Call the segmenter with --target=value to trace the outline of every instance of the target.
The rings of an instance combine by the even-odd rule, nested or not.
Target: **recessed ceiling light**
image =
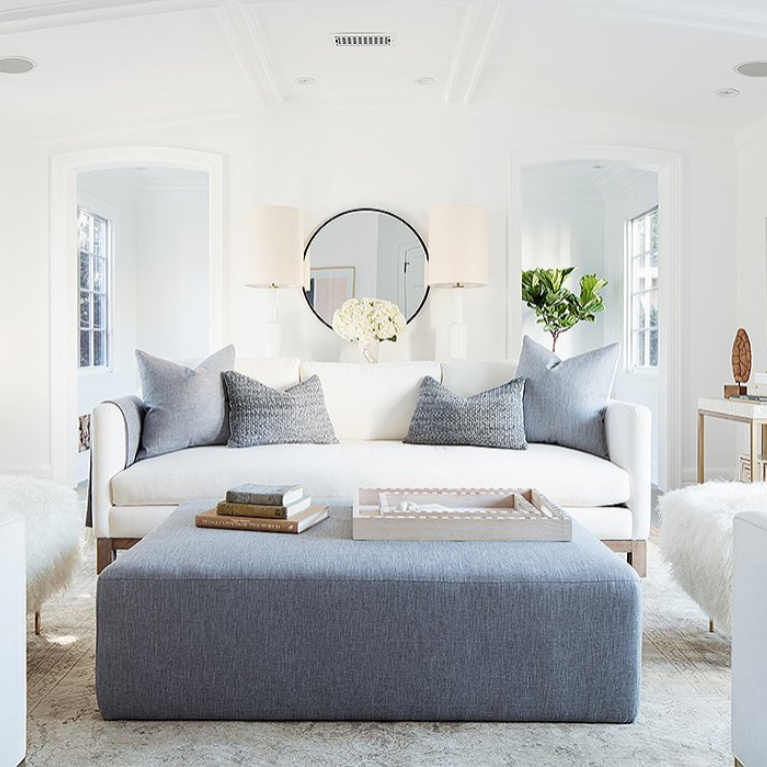
[[[740,95],[740,91],[736,89],[732,88],[722,88],[715,91],[715,95],[716,95],[722,98],[732,98],[736,97]]]
[[[734,68],[739,74],[750,77],[767,77],[767,62],[763,61],[754,61],[752,62],[746,62],[738,65]]]
[[[294,82],[300,86],[310,86],[316,83],[316,79],[312,77],[297,77]]]
[[[436,79],[428,76],[417,77],[416,82],[417,84],[425,86],[434,84]]]
[[[23,74],[32,71],[37,65],[35,61],[26,57],[18,56],[9,56],[0,58],[0,73],[7,74]]]

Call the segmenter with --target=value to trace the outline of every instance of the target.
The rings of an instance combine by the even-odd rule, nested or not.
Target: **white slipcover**
[[[424,376],[430,376],[441,382],[442,375],[440,362],[412,362],[371,365],[350,363],[304,362],[301,366],[301,380],[306,380],[313,375],[318,375],[322,383],[327,409],[339,440],[401,440],[405,438],[417,402],[420,384]]]

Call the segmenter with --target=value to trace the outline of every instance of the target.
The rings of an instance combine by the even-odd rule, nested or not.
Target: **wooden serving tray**
[[[354,540],[490,540],[526,541],[570,541],[572,537],[572,520],[562,509],[532,488],[518,489],[360,488],[355,495],[352,518],[352,536]]]

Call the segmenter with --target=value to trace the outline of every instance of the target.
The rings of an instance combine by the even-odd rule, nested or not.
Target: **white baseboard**
[[[50,464],[0,464],[0,474],[12,474],[27,475],[43,479],[50,479],[52,475],[52,468]]]

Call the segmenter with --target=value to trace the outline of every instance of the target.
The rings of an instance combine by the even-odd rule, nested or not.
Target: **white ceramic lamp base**
[[[467,341],[468,329],[466,324],[462,323],[453,323],[448,326],[449,356],[452,359],[467,359]]]
[[[267,321],[264,326],[263,334],[263,351],[264,357],[273,358],[281,356],[281,328],[279,322],[278,288],[272,288],[268,290],[269,298],[269,304]]]

